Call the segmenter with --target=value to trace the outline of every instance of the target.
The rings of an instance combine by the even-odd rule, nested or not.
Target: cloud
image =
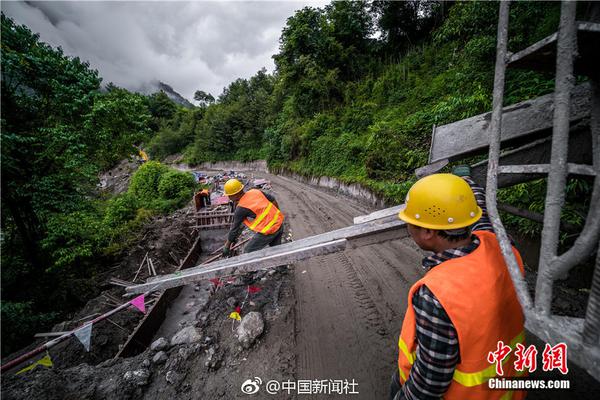
[[[288,17],[305,6],[322,7],[326,2],[321,1],[235,2],[231,1],[209,2],[6,2],[2,4],[3,12],[18,23],[27,25],[31,30],[40,34],[41,40],[55,47],[60,46],[66,54],[89,62],[91,67],[98,70],[106,83],[111,82],[131,90],[137,90],[157,80],[167,83],[190,101],[198,88],[216,96],[231,82],[239,77],[248,78],[263,67],[272,72],[274,65],[271,56],[277,52],[279,37]]]

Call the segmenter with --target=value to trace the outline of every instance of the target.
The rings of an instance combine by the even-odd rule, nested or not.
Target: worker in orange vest
[[[244,190],[244,185],[238,179],[229,179],[224,186],[225,195],[236,204],[232,225],[228,234],[228,238],[223,247],[223,256],[229,256],[231,247],[237,240],[242,230],[242,223],[255,233],[251,240],[245,245],[245,252],[247,253],[259,250],[267,246],[275,246],[281,244],[283,233],[283,227],[284,217],[275,198],[267,192],[257,189]]]
[[[200,209],[208,207],[211,203],[210,196],[210,192],[205,188],[198,191],[194,196],[194,200],[196,212],[197,211],[201,210]]]
[[[424,277],[415,283],[409,291],[407,308],[398,343],[399,348],[398,367],[392,379],[390,400],[409,399],[523,399],[527,392],[488,389],[488,381],[492,378],[513,378],[524,374],[514,369],[515,349],[518,343],[524,344],[524,316],[498,242],[486,213],[484,191],[469,178],[469,168],[464,166],[454,170],[455,174],[434,174],[421,179],[412,186],[406,198],[406,206],[399,214],[399,218],[407,223],[408,233],[421,249],[434,253],[421,262],[427,271]],[[499,347],[500,341],[505,352],[510,347],[511,351],[501,363],[503,376],[498,376],[494,358],[489,358]],[[522,261],[517,250],[513,249],[522,270]]]

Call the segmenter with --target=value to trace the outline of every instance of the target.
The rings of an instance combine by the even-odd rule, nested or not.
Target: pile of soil
[[[285,266],[269,271],[264,271],[240,277],[215,289],[215,284],[208,282],[203,282],[195,287],[198,297],[207,297],[193,320],[193,325],[201,337],[193,343],[171,346],[164,350],[165,356],[160,362],[155,360],[158,351],[148,349],[143,353],[129,359],[109,359],[94,366],[87,364],[72,365],[68,368],[57,367],[49,369],[39,367],[30,372],[20,375],[3,377],[2,396],[7,399],[139,399],[162,399],[235,398],[241,395],[241,385],[245,380],[256,376],[276,380],[289,379],[293,374],[295,362],[294,349],[294,312],[293,271],[290,267]],[[243,348],[235,333],[240,322],[229,317],[230,313],[240,306],[242,318],[252,311],[260,313],[265,325],[264,331],[248,349]],[[97,349],[95,341],[92,345],[92,353]],[[254,289],[248,294],[249,285]]]

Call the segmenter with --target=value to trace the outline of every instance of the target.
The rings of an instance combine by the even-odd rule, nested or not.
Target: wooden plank
[[[353,222],[355,225],[379,220],[381,222],[382,219],[386,219],[392,216],[396,217],[399,212],[405,208],[404,204],[396,206],[376,211],[372,213],[366,215],[358,216],[353,219]],[[386,220],[385,222],[390,222]]]
[[[382,243],[389,241],[401,239],[409,236],[408,231],[405,224],[403,229],[398,229],[388,230],[380,232],[353,238],[349,240],[349,243],[352,248],[357,248],[370,245]]]
[[[143,293],[145,287],[156,290],[183,285],[204,279],[215,271],[222,271],[253,264],[260,265],[264,268],[268,265],[276,266],[312,257],[317,253],[320,254],[336,241],[343,239],[351,240],[372,234],[405,228],[405,223],[397,219],[390,222],[382,223],[378,221],[374,221],[358,225],[354,225],[329,232],[273,247],[266,248],[255,252],[245,254],[212,263],[208,267],[202,266],[197,266],[175,274],[165,275],[149,279],[146,284],[133,285],[125,289],[128,294]]]
[[[160,327],[164,320],[168,308],[172,300],[178,296],[182,288],[179,287],[166,290],[160,293],[153,305],[149,308],[146,314],[129,337],[123,346],[115,356],[115,358],[133,356],[142,352],[149,346],[156,332]],[[186,255],[178,269],[183,269],[191,267],[197,262],[200,252],[201,244],[199,235],[196,240]]]
[[[503,174],[548,174],[550,170],[550,164],[529,164],[525,165],[502,165],[498,167],[498,173]],[[591,165],[587,165],[568,163],[567,168],[569,174],[580,175],[595,176],[596,172]]]
[[[574,71],[576,75],[598,76],[600,69],[600,53],[598,50],[598,44],[600,41],[600,24],[589,22],[578,22],[577,27],[578,31],[577,36],[577,54],[574,64]],[[556,50],[557,32],[514,54],[509,58],[508,67],[540,71],[545,71],[554,73],[556,69]]]
[[[548,137],[505,152],[500,156],[499,165],[530,164],[546,164],[550,162],[551,142],[551,138]],[[568,162],[573,163],[588,164],[592,164],[592,145],[590,132],[588,123],[582,121],[571,130],[569,141],[569,147]],[[503,174],[498,176],[498,187],[503,188],[541,178],[539,174],[531,174],[513,175]],[[480,186],[485,187],[486,183],[487,165],[487,160],[471,165],[471,176]]]
[[[58,337],[66,334],[70,332],[71,331],[65,331],[61,332],[51,332],[37,333],[33,336],[36,338],[37,338]]]
[[[261,258],[260,261],[252,260],[248,260],[229,265],[219,267],[205,268],[176,275],[167,275],[159,279],[151,281],[147,283],[130,287],[126,289],[129,293],[141,293],[145,291],[144,288],[151,290],[157,290],[178,287],[199,281],[221,276],[235,269],[237,273],[255,271],[261,269],[274,267],[291,263],[301,260],[317,256],[329,254],[341,251],[345,249],[348,241],[345,238],[328,242],[314,245],[299,249],[295,249],[284,252],[273,252],[276,253]]]
[[[490,112],[438,127],[434,132],[429,159],[429,164],[445,159],[452,161],[472,155],[487,149],[489,142],[489,128],[491,120]],[[543,131],[548,130],[552,127],[553,119],[553,108],[554,93],[503,108],[502,127],[502,140],[503,146],[514,144],[516,140],[534,137],[538,134],[545,135]],[[585,83],[576,87],[571,95],[571,122],[578,121],[590,115],[591,99],[591,92],[589,84]]]

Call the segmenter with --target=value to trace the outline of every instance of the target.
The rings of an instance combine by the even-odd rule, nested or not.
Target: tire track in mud
[[[415,265],[403,261],[412,250],[403,244],[395,241],[302,261],[296,264],[296,335],[297,361],[295,379],[355,379],[360,394],[352,397],[363,399],[386,398],[389,385],[389,377],[393,371],[397,354],[397,334],[402,321],[409,286],[408,281],[415,275]],[[370,212],[367,208],[346,197],[312,187],[284,177],[266,175],[273,185],[274,191],[296,239],[322,233],[352,224],[353,217]]]

